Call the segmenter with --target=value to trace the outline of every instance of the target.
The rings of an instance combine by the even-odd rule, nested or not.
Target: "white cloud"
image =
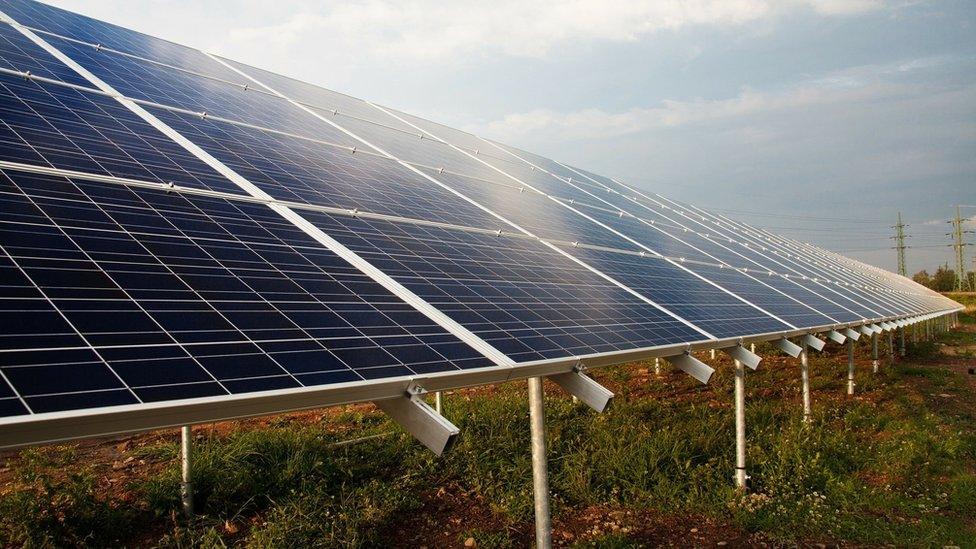
[[[646,108],[633,108],[618,112],[610,112],[597,108],[588,108],[570,112],[561,112],[545,108],[534,109],[526,112],[508,114],[500,119],[477,125],[470,125],[466,129],[501,141],[522,140],[528,136],[546,136],[555,140],[601,139],[648,131],[698,124],[717,123],[734,119],[837,103],[854,103],[922,92],[917,86],[906,86],[888,77],[952,62],[948,57],[916,59],[892,64],[856,67],[831,73],[776,91],[763,91],[744,89],[736,96],[723,99],[664,100],[657,106]],[[752,140],[769,135],[757,126],[746,126],[743,136]]]
[[[292,0],[287,11],[294,14],[285,20],[266,25],[246,25],[229,30],[230,42],[222,49],[235,50],[242,44],[259,44],[267,48],[289,49],[302,44],[322,48],[322,56],[338,49],[348,55],[368,54],[386,59],[428,62],[496,54],[535,58],[542,57],[559,48],[585,45],[597,42],[628,42],[658,32],[694,26],[736,26],[781,14],[792,9],[807,8],[825,16],[850,15],[883,7],[881,0],[620,0],[610,4],[602,0],[543,1],[529,2],[514,0],[444,2],[436,0],[371,0],[327,6]]]

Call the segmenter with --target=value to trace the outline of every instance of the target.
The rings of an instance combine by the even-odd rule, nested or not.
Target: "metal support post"
[[[811,401],[810,394],[809,371],[808,351],[807,346],[804,342],[801,346],[800,356],[801,362],[802,389],[804,422],[809,423],[811,420]]]
[[[849,340],[848,349],[848,362],[847,385],[847,395],[854,395],[855,381],[855,370],[854,353],[855,349],[854,340]]]
[[[194,513],[191,462],[191,454],[192,434],[190,426],[183,426],[181,430],[181,481],[180,490],[182,507],[185,515],[190,518]]]
[[[711,349],[710,350],[710,359],[713,360],[716,358],[716,352],[714,348],[713,348]]]
[[[528,379],[533,479],[535,521],[536,531],[536,548],[541,549],[551,549],[551,527],[549,505],[549,492],[547,474],[546,437],[544,399],[542,377],[533,377]]]
[[[894,339],[894,335],[893,331],[888,331],[888,348],[890,363],[893,366],[895,362],[895,352]]]
[[[903,359],[906,355],[905,329],[906,328],[902,327],[899,332],[899,354]]]
[[[442,391],[435,391],[435,410],[438,414],[443,415],[442,408]]]
[[[872,369],[874,373],[878,372],[879,365],[878,356],[878,339],[877,334],[872,334],[871,338],[872,344]]]
[[[654,372],[656,376],[660,376],[661,372],[660,363],[660,358],[655,358],[654,361]]]
[[[745,490],[747,478],[746,469],[746,443],[745,412],[745,368],[742,362],[735,360],[735,413],[736,435],[736,470],[735,479],[736,487],[740,490]]]

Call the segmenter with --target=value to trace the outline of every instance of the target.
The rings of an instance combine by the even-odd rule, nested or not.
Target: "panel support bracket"
[[[597,412],[601,413],[605,411],[614,397],[614,393],[598,383],[584,373],[586,369],[581,365],[577,365],[572,371],[565,373],[552,375],[548,378],[558,384],[561,388],[593,409]]]
[[[418,384],[414,383],[409,386],[403,397],[374,401],[374,404],[383,411],[429,449],[438,456],[449,450],[455,441],[459,431],[457,427],[440,415],[424,401],[425,390]]]
[[[822,351],[826,344],[826,342],[810,334],[805,334],[800,338],[802,343],[812,348],[817,351]]]
[[[836,330],[832,330],[826,333],[826,337],[835,342],[839,344],[845,343],[847,337]]]
[[[848,338],[856,342],[860,337],[860,333],[850,328],[845,328],[842,333]]]
[[[703,383],[707,384],[711,376],[715,370],[706,364],[695,358],[687,352],[682,354],[665,357],[667,361],[677,368]]]
[[[762,360],[760,356],[746,349],[741,344],[733,347],[724,348],[721,350],[732,358],[753,370],[756,369]]]
[[[801,352],[801,347],[791,342],[785,338],[780,338],[780,339],[772,341],[771,344],[785,353],[795,358],[799,356]]]

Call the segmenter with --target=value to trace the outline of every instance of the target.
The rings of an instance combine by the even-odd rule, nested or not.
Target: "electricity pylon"
[[[907,276],[906,262],[905,257],[905,251],[906,247],[905,242],[906,237],[904,230],[908,225],[904,224],[902,221],[900,212],[898,212],[898,221],[896,225],[891,228],[896,228],[896,235],[892,238],[896,240],[896,244],[893,248],[897,250],[897,255],[898,273],[903,276]]]
[[[971,289],[966,271],[965,260],[965,247],[971,245],[963,241],[964,234],[976,232],[971,230],[964,230],[963,221],[960,211],[960,206],[956,205],[956,217],[950,221],[953,227],[952,233],[946,233],[953,237],[953,248],[955,253],[956,271],[956,292],[968,291]]]

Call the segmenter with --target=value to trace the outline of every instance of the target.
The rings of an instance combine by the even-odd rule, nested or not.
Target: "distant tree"
[[[932,276],[924,269],[916,273],[912,278],[915,282],[924,286],[931,288],[932,286]]]
[[[945,292],[954,290],[956,285],[956,276],[954,270],[949,268],[947,264],[939,267],[935,274],[932,277],[930,288],[936,291]]]

